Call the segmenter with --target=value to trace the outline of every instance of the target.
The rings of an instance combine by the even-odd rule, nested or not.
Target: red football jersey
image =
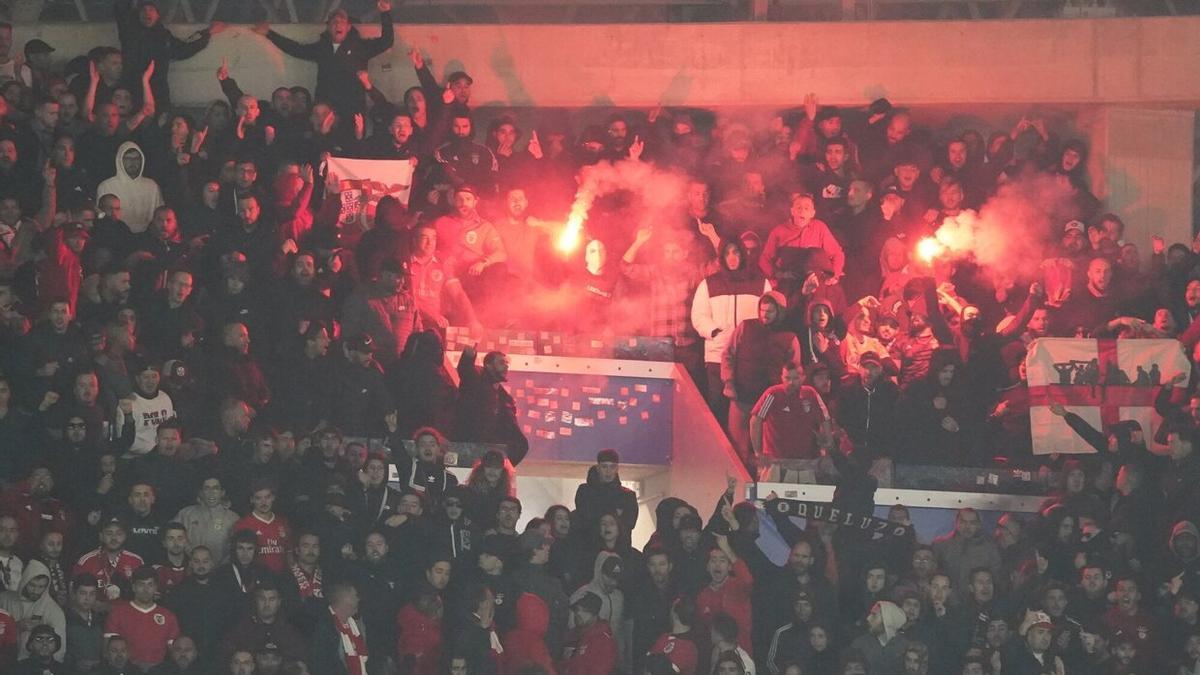
[[[115,603],[110,611],[105,626],[105,633],[123,635],[127,642],[130,661],[142,667],[156,665],[165,660],[169,644],[181,634],[175,615],[169,610],[155,604],[145,609],[137,607],[130,602]]]
[[[187,576],[188,568],[186,564],[179,568],[169,565],[155,564],[154,567],[157,576],[158,590],[160,595],[165,597],[171,589],[180,584]]]
[[[95,577],[102,597],[106,588],[118,580],[129,581],[136,570],[144,564],[143,558],[131,552],[123,550],[119,554],[114,564],[109,558],[107,553],[98,548],[81,557],[75,564],[71,572],[72,576],[80,574],[85,574]]]
[[[239,520],[234,526],[233,531],[250,530],[255,532],[258,540],[258,551],[256,560],[266,568],[278,574],[284,571],[287,565],[286,560],[286,554],[290,547],[290,530],[286,521],[283,517],[276,514],[270,521],[264,521],[256,514],[252,512]]]
[[[648,654],[665,654],[681,675],[695,675],[698,661],[698,651],[694,641],[671,634],[664,634],[656,642]]]

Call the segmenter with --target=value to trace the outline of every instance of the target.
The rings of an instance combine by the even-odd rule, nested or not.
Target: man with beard
[[[167,660],[149,671],[149,675],[204,675],[203,666],[199,659],[200,653],[196,642],[189,634],[183,634],[176,638],[168,648]]]
[[[784,364],[798,360],[800,352],[796,334],[781,329],[782,318],[787,306],[786,298],[776,290],[763,294],[758,303],[758,317],[742,320],[736,327],[722,356],[721,373],[725,396],[730,400],[728,429],[739,455],[748,461],[752,458],[749,423],[751,409],[768,387],[776,383]]]
[[[141,557],[125,549],[127,534],[127,527],[124,521],[114,516],[102,524],[99,537],[101,546],[79,558],[71,572],[72,576],[86,574],[96,579],[101,598],[102,607],[107,607],[108,603],[129,594],[129,583],[134,571],[145,563]]]
[[[396,608],[400,606],[405,584],[410,583],[391,557],[387,540],[382,532],[372,530],[365,536],[362,559],[350,564],[347,574],[357,588],[363,592],[360,611],[367,625],[378,629],[369,631],[366,639],[371,653],[381,662],[395,653],[396,630],[391,629],[396,619]],[[406,633],[410,626],[404,625],[403,629]]]
[[[457,368],[460,380],[455,439],[461,441],[504,444],[509,461],[515,466],[523,459],[529,448],[528,441],[521,430],[516,417],[516,402],[504,386],[509,368],[509,359],[503,352],[493,351],[485,355],[482,368],[476,366],[477,352],[474,346],[464,349]]]
[[[114,319],[120,310],[129,306],[131,286],[131,274],[128,269],[120,265],[113,264],[101,269],[97,291],[97,300],[93,301],[90,294],[84,293],[79,298],[78,311],[79,321],[86,323],[105,323]]]
[[[215,561],[212,552],[205,546],[196,546],[191,550],[187,575],[164,600],[164,604],[176,614],[182,632],[192,637],[204,663],[209,663],[214,659],[216,647],[224,634],[225,622],[234,610],[234,598],[228,589],[215,582],[214,577]]]
[[[480,192],[481,196],[495,196],[499,166],[499,162],[489,148],[473,141],[473,121],[470,113],[464,109],[456,109],[452,114],[450,124],[451,138],[434,152],[434,156],[446,177],[446,181],[457,189],[467,186],[472,186]]]
[[[37,463],[29,471],[25,489],[14,489],[8,492],[0,503],[0,511],[13,516],[17,524],[19,534],[15,539],[22,544],[18,548],[23,558],[32,557],[37,551],[46,532],[59,532],[65,537],[70,535],[74,519],[66,503],[52,496],[55,485],[54,475],[49,467],[42,463]],[[0,534],[0,575],[3,569],[4,535]],[[19,562],[14,574],[19,578],[21,571]]]
[[[823,160],[812,164],[805,173],[805,184],[810,187],[815,197],[816,205],[816,217],[830,225],[840,222],[844,216],[847,206],[847,190],[850,182],[854,177],[850,165],[851,160],[849,142],[842,136],[826,139],[823,144]],[[843,232],[843,239],[847,238]]]
[[[461,280],[466,293],[482,311],[494,311],[493,302],[499,300],[507,287],[507,252],[499,232],[494,225],[480,216],[477,209],[481,196],[477,188],[470,185],[460,185],[454,193],[454,214],[440,217],[434,224],[437,232],[436,245],[449,274]]]
[[[149,562],[158,562],[161,555],[160,533],[162,528],[166,523],[166,517],[156,508],[157,496],[153,487],[146,483],[137,482],[130,485],[126,506],[122,512],[123,518],[128,527],[128,538],[126,544],[129,550]]]
[[[0,609],[7,613],[17,624],[19,628],[18,645],[22,647],[18,654],[21,659],[29,655],[28,642],[33,630],[39,625],[49,625],[60,636],[65,634],[66,627],[65,616],[61,609],[48,594],[50,579],[47,567],[37,560],[30,560],[24,569],[17,589],[4,591],[0,596]],[[53,658],[61,661],[65,654],[65,646],[60,642]]]
[[[295,626],[304,634],[310,634],[319,614],[326,605],[324,584],[327,573],[320,564],[322,542],[320,536],[313,532],[305,532],[298,535],[292,554],[293,562],[281,576],[281,588],[288,617]]]

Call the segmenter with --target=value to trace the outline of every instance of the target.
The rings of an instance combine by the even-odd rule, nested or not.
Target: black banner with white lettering
[[[871,534],[872,539],[877,540],[887,537],[906,537],[912,528],[903,524],[876,517],[870,514],[862,514],[835,507],[830,504],[786,499],[774,499],[764,502],[764,508],[772,513],[820,521],[847,527],[855,528]]]

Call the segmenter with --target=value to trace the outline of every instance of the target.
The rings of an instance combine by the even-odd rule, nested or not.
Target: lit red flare
[[[565,224],[563,229],[557,239],[556,243],[556,247],[561,254],[568,255],[579,249],[582,242],[582,235],[584,216],[573,212]]]
[[[925,237],[918,242],[916,248],[916,255],[923,263],[930,264],[935,259],[943,255],[946,249],[945,245],[943,244],[934,237]]]

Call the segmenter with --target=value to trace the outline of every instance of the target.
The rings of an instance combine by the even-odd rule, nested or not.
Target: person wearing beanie
[[[618,451],[608,447],[598,453],[596,464],[589,469],[586,481],[577,488],[575,499],[576,512],[583,537],[588,537],[596,534],[601,516],[607,513],[615,514],[620,525],[622,543],[627,546],[638,519],[638,507],[636,493],[622,485],[618,473],[620,458]]]
[[[799,342],[794,334],[783,329],[782,320],[788,303],[783,294],[777,291],[769,291],[760,298],[758,305],[758,317],[745,319],[736,327],[722,356],[721,373],[725,395],[730,400],[728,429],[735,448],[743,459],[750,460],[751,454],[749,421],[751,409],[769,386],[779,383],[780,374],[786,363],[799,361]]]
[[[874,604],[867,615],[868,631],[854,640],[850,646],[863,654],[870,666],[869,671],[874,675],[899,675],[903,673],[903,653],[910,643],[908,639],[899,634],[900,629],[907,623],[907,617],[904,611],[894,603],[889,601],[879,601]]]

